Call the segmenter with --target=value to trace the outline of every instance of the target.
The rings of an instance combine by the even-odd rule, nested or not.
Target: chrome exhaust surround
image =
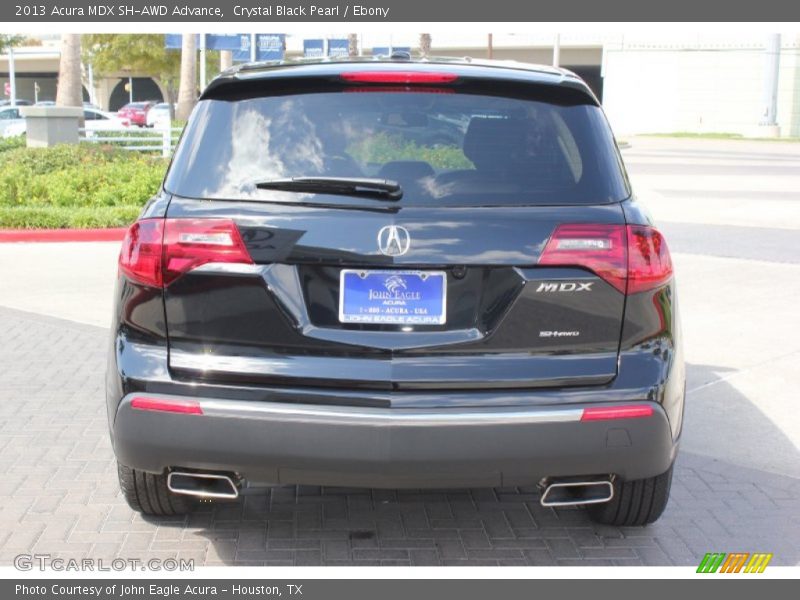
[[[237,485],[230,476],[217,474],[174,471],[170,471],[167,478],[167,487],[172,493],[194,496],[202,498],[235,499],[240,495]]]

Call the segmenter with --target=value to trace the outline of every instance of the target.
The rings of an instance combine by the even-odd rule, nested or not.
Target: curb
[[[127,230],[126,228],[107,228],[103,229],[0,229],[0,243],[7,242],[103,242],[122,241]]]

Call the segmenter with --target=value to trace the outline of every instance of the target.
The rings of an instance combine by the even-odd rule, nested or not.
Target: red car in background
[[[153,101],[138,101],[129,103],[124,106],[117,111],[117,116],[121,118],[129,120],[132,125],[143,127],[147,124],[146,119],[148,111],[157,103]]]

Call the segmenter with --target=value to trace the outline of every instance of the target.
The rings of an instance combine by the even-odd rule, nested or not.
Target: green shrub
[[[19,148],[24,147],[26,142],[26,139],[24,135],[17,136],[5,138],[0,138],[0,153]]]
[[[348,153],[359,162],[382,164],[390,161],[407,160],[420,160],[428,162],[435,169],[469,169],[473,166],[460,147],[453,145],[422,146],[412,141],[404,140],[401,136],[397,136],[380,133],[351,144],[347,149]]]
[[[30,148],[20,147],[0,152],[0,227],[97,227],[122,225],[134,219],[146,201],[158,191],[168,162],[159,156],[92,144],[54,146],[50,148]]]
[[[83,207],[61,207],[49,206],[31,207],[20,206],[16,207],[0,207],[0,228],[25,229],[54,228],[95,228],[124,227],[135,221],[141,210],[141,206]]]

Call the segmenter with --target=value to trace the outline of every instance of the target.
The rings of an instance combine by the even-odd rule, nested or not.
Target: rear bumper
[[[179,414],[133,409],[131,399],[142,394],[127,394],[119,404],[112,425],[114,450],[120,463],[154,473],[172,467],[235,472],[254,484],[274,483],[382,487],[438,487],[495,486],[531,484],[546,476],[615,474],[626,479],[650,477],[668,470],[677,450],[668,419],[660,403],[638,402],[652,407],[652,416],[622,420],[582,421],[583,409],[592,406],[576,404],[538,407],[406,409],[258,402],[216,398],[199,398],[203,414]]]

